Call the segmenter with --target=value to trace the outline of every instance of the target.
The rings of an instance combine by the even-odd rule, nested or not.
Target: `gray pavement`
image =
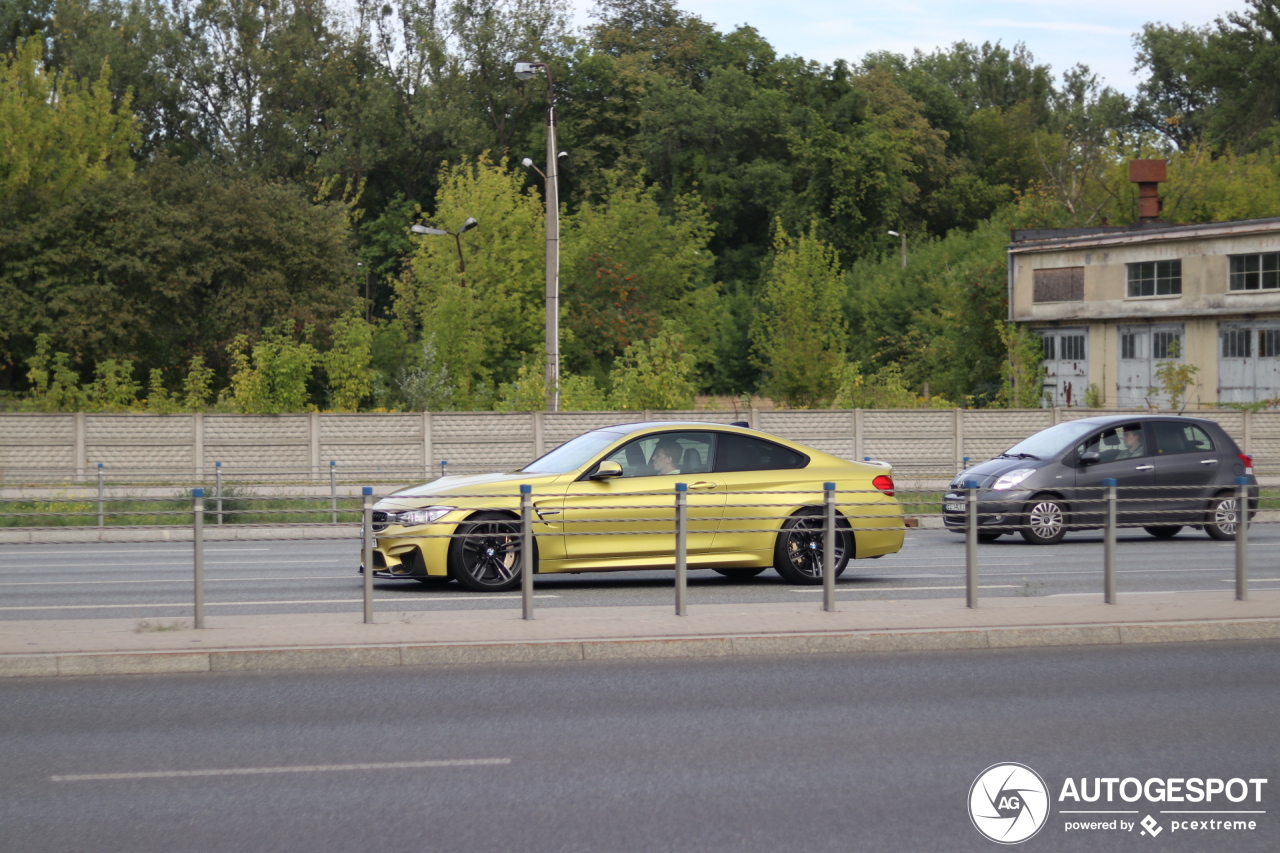
[[[1068,832],[1061,802],[1028,851],[1274,851],[1280,844],[1274,805],[1280,737],[1274,724],[1280,689],[1276,641],[724,659],[622,661],[301,672],[10,680],[0,694],[5,723],[0,730],[0,847],[17,851],[300,851],[562,851],[566,853],[905,851],[956,853],[997,849],[971,826],[964,804],[975,776],[997,761],[1021,761],[1039,772],[1055,795],[1067,777],[1267,777],[1255,830],[1229,833],[1173,833],[1160,804],[1124,805],[1132,822],[1149,813],[1165,825],[1158,840],[1130,831]]]

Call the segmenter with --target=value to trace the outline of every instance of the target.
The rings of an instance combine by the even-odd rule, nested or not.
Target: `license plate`
[[[963,512],[966,508],[965,502],[955,502],[949,501],[945,503],[945,511],[950,512]]]

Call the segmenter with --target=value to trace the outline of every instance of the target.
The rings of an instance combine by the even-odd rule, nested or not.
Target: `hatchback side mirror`
[[[606,460],[599,463],[594,471],[590,474],[589,479],[606,479],[610,478],[621,477],[623,473],[623,469],[619,463],[610,460]]]
[[[1087,465],[1095,464],[1101,461],[1101,454],[1096,451],[1082,453],[1080,456],[1080,464]]]

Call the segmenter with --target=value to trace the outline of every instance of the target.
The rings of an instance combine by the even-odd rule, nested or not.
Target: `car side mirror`
[[[622,466],[618,463],[610,460],[606,460],[599,463],[594,471],[590,474],[589,478],[594,480],[621,477],[623,474]]]
[[[1080,464],[1087,465],[1095,464],[1101,461],[1101,454],[1096,451],[1082,453],[1080,456]]]

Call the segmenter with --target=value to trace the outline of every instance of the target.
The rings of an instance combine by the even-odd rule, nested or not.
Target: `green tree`
[[[758,362],[764,372],[763,393],[790,406],[805,407],[819,406],[832,398],[838,389],[845,356],[844,343],[847,329],[839,307],[843,277],[836,252],[816,237],[812,229],[808,234],[791,239],[779,224],[775,234],[772,266],[766,279],[752,336]]]
[[[313,368],[320,360],[320,355],[310,343],[296,341],[275,329],[267,328],[257,342],[251,344],[247,335],[237,335],[229,348],[232,367],[230,386],[223,392],[222,403],[229,411],[248,414],[272,414],[307,411],[308,407],[308,385]]]
[[[687,409],[693,406],[696,387],[693,378],[694,356],[687,348],[684,338],[677,332],[663,329],[652,339],[635,342],[626,348],[613,375],[612,403],[618,410],[629,411],[648,409],[669,410]]]
[[[0,56],[0,139],[7,141],[0,148],[0,213],[7,218],[27,214],[62,202],[84,184],[112,175],[129,174],[135,166],[129,152],[141,141],[126,93],[117,106],[110,90],[110,67],[104,59],[97,79],[82,82],[44,68],[40,40],[33,38],[19,41],[14,52]]]
[[[1002,373],[1004,382],[999,400],[1008,408],[1040,408],[1044,394],[1043,383],[1045,374],[1040,336],[1022,324],[1007,323],[1000,326],[1000,334],[1007,351]]]
[[[372,327],[366,322],[358,309],[341,317],[333,324],[330,348],[320,358],[328,378],[328,395],[331,408],[339,412],[351,412],[358,411],[362,402],[370,396],[372,391]]]

